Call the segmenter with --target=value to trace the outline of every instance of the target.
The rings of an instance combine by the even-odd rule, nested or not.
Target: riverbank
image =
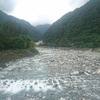
[[[91,50],[81,50],[53,48],[37,47],[36,48],[39,52],[39,54],[33,57],[28,57],[24,59],[20,59],[7,64],[7,68],[4,69],[0,71],[0,100],[100,100],[100,53],[98,52],[91,52]]]
[[[89,48],[83,47],[85,48],[73,47],[65,47],[53,46],[36,46],[38,47],[51,48],[55,49],[68,50],[76,50],[87,51],[96,52],[100,52],[100,47],[96,48]]]
[[[20,59],[25,57],[29,57],[33,56],[39,52],[34,48],[32,49],[24,49],[10,50],[6,50],[0,51],[0,69],[4,68],[5,66],[6,68],[6,63],[13,60]]]

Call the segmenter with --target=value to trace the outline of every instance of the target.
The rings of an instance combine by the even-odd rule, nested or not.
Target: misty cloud
[[[80,7],[85,4],[85,3],[89,1],[90,0],[70,0],[70,4],[73,10]]]
[[[74,10],[74,9],[78,8],[83,5],[90,0],[0,0],[0,9],[9,14],[19,18],[22,19],[23,19],[30,22],[31,24],[35,25],[49,23],[51,24],[61,17],[65,14],[69,12]]]
[[[15,0],[0,0],[0,10],[1,10],[8,13],[12,12],[14,10],[15,6],[16,5]]]

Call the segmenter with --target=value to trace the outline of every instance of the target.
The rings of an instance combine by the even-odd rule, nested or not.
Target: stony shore
[[[20,49],[16,50],[10,50],[0,51],[0,69],[1,69],[7,66],[5,64],[10,61],[12,61],[18,59],[25,58],[26,57],[30,57],[34,55],[35,54],[30,51],[31,50],[25,49]]]
[[[19,60],[10,62],[7,64],[7,68],[4,69],[0,71],[0,100],[100,100],[100,53],[98,52],[93,52],[90,50],[82,50],[66,49],[57,48],[59,49],[52,48],[48,48],[38,47],[37,49],[39,52],[39,54],[33,57],[24,58]]]

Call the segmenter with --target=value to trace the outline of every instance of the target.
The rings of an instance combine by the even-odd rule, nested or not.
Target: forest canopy
[[[26,35],[25,35],[27,32],[27,30],[24,30],[21,26],[21,25],[16,22],[12,21],[8,21],[6,22],[2,25],[0,27],[0,50],[11,49],[18,49],[29,48],[30,46],[31,39]]]

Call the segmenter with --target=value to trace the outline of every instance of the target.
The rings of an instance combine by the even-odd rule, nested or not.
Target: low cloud
[[[69,12],[74,10],[74,9],[78,8],[83,5],[90,0],[0,0],[0,10],[1,10],[7,13],[8,14],[12,15],[21,19],[23,19],[27,21],[28,21],[34,25],[49,23],[50,23],[50,24],[54,22],[64,15],[65,14]]]
[[[15,6],[16,5],[15,0],[0,0],[0,10],[1,10],[8,13],[12,12],[14,10]]]
[[[71,4],[72,9],[78,8],[85,4],[85,3],[89,1],[90,0],[71,0],[70,2],[70,6]]]

